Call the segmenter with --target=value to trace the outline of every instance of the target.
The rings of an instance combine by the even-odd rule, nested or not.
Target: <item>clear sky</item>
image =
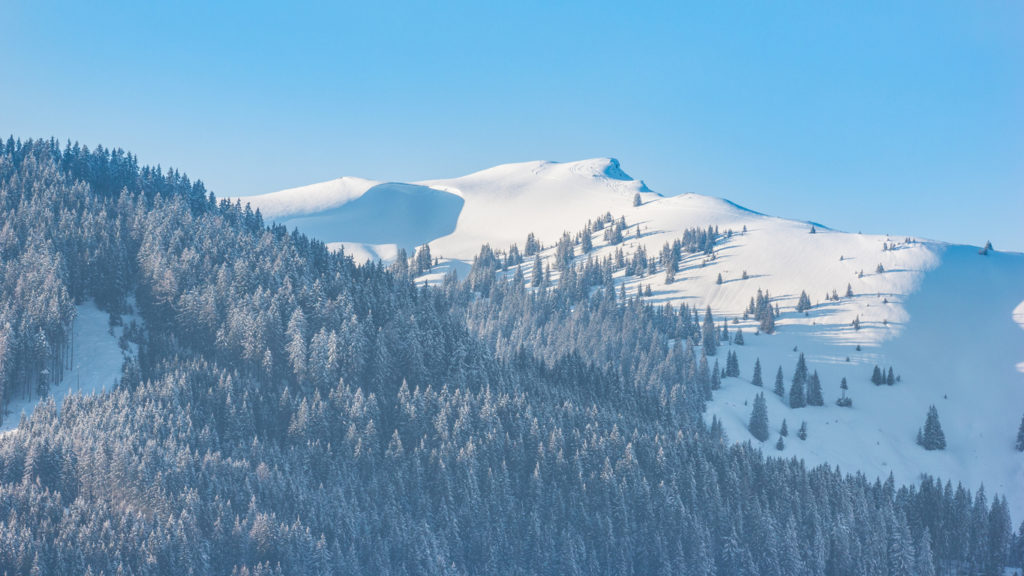
[[[1024,251],[1024,2],[891,2],[613,2],[321,3],[287,7],[286,3],[138,2],[0,2],[0,132],[23,138],[51,136],[131,150],[144,162],[180,168],[222,196],[256,194],[348,175],[404,181],[455,176],[501,163],[538,159],[567,160],[609,155],[620,159],[624,170],[663,194],[696,192],[724,197],[761,212],[817,221],[839,229],[910,235]]]

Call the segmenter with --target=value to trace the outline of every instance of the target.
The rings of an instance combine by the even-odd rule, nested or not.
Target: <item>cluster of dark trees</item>
[[[892,386],[900,380],[896,375],[891,365],[886,372],[877,365],[875,364],[870,381],[877,386],[884,385]]]
[[[749,444],[730,445],[719,425],[706,427],[701,416],[712,381],[697,309],[653,305],[603,287],[582,291],[567,280],[542,291],[514,281],[446,282],[442,288],[420,288],[404,275],[377,264],[361,265],[296,232],[265,224],[257,211],[217,200],[178,172],[138,166],[132,156],[119,151],[9,140],[0,152],[0,240],[5,347],[3,381],[15,393],[67,343],[68,303],[93,298],[116,318],[132,301],[144,327],[134,331],[139,357],[126,363],[120,386],[105,395],[67,397],[60,411],[47,399],[15,433],[0,437],[0,574],[421,574],[530,573],[543,574],[927,574],[961,569],[995,575],[1003,564],[1020,564],[1022,534],[1013,534],[1005,499],[925,477],[919,485],[902,486],[766,455]],[[44,355],[20,345],[41,329],[50,348]],[[58,306],[30,307],[33,297]]]
[[[775,328],[775,320],[779,313],[777,307],[772,305],[770,293],[764,292],[759,287],[756,297],[752,297],[749,305],[744,314],[744,319],[752,317],[759,321],[759,331],[763,333],[770,334],[774,332]]]

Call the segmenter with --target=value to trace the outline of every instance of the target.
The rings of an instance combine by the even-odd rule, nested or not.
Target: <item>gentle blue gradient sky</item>
[[[201,179],[220,196],[260,193],[347,175],[399,180],[451,177],[500,163],[537,159],[571,160],[597,156],[617,156],[626,171],[665,195],[690,191],[721,196],[762,212],[818,221],[836,228],[919,236],[976,244],[991,239],[997,248],[1024,250],[1024,2],[827,2],[657,3],[473,2],[439,5],[376,2],[293,6],[254,2],[97,3],[0,0],[0,132],[25,138],[52,136],[131,149],[142,162],[176,166]]]

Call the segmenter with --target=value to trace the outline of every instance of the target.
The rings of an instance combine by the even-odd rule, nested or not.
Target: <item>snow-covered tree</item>
[[[751,383],[756,386],[761,387],[763,386],[761,362],[758,357],[755,361]],[[1022,431],[1024,431],[1024,421],[1022,421]]]
[[[807,426],[806,421],[802,421],[799,429],[797,435],[800,440],[806,440],[807,436]]]
[[[429,244],[424,244],[417,252],[415,257],[416,267],[416,275],[421,275],[429,271],[433,263]]]
[[[807,405],[805,387],[807,377],[807,368],[804,354],[800,353],[797,365],[793,375],[789,395],[789,404],[791,408],[801,408]]]
[[[923,431],[919,431],[918,436],[918,443],[927,450],[943,450],[946,446],[946,440],[939,419],[936,407],[933,404],[929,409]]]
[[[882,372],[878,365],[875,365],[873,371],[871,378],[871,382],[877,386],[878,386],[886,382],[882,374]]]
[[[785,395],[784,378],[782,368],[783,367],[779,366],[775,379],[774,387],[772,392],[780,397],[784,397]]]
[[[763,393],[759,393],[755,397],[752,411],[750,417],[748,428],[752,435],[763,443],[769,436],[769,424],[766,403]]]
[[[824,406],[823,392],[819,377],[816,369],[809,378],[808,382],[806,400],[807,405],[812,406]]]
[[[916,555],[914,563],[914,576],[936,576],[933,555],[931,545],[931,536],[928,527],[925,527],[920,536],[916,549]]]
[[[732,377],[740,377],[740,370],[737,356],[735,351],[730,351],[727,356],[726,368],[725,371],[727,376]]]
[[[718,337],[710,307],[708,305],[702,325],[702,343],[705,354],[709,356],[715,356],[718,344]]]
[[[810,309],[812,305],[806,291],[802,291],[798,299],[798,302],[796,308],[797,312],[803,312]]]

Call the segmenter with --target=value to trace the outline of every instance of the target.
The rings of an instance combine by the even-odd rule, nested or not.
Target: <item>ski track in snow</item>
[[[748,383],[755,358],[760,358],[773,436],[764,445],[767,454],[798,457],[813,465],[823,463],[885,479],[891,472],[899,482],[917,482],[922,472],[1007,495],[1015,519],[1024,515],[1024,457],[1012,449],[1024,402],[1024,254],[994,252],[982,257],[976,248],[894,236],[838,232],[821,226],[811,235],[811,224],[762,215],[721,199],[694,194],[663,197],[625,174],[615,159],[593,159],[570,163],[536,162],[502,165],[457,178],[421,182],[372,208],[379,221],[346,217],[345,207],[382,183],[348,178],[240,200],[260,208],[269,220],[298,223],[301,229],[360,260],[393,260],[399,246],[427,242],[442,263],[418,281],[440,282],[449,269],[464,277],[483,243],[504,251],[515,242],[521,250],[530,231],[545,245],[544,260],[553,259],[554,245],[564,231],[574,234],[599,215],[624,216],[629,226],[619,247],[605,246],[600,231],[594,235],[594,257],[605,258],[621,246],[627,257],[643,244],[650,259],[690,227],[716,226],[736,233],[716,244],[717,259],[703,264],[704,255],[685,255],[675,282],[665,285],[664,274],[623,280],[621,271],[615,275],[631,295],[640,287],[651,286],[650,302],[711,306],[717,320],[738,319],[729,329],[744,328],[746,346],[731,346],[740,359],[741,378],[725,378],[705,416],[720,418],[732,442],[754,441],[746,427],[755,394],[763,390]],[[809,370],[820,372],[826,406],[792,410],[771,391],[776,370],[782,365],[787,390],[800,351],[806,354]],[[775,335],[755,335],[755,323],[740,318],[758,288],[769,291],[782,310]],[[937,407],[949,446],[943,451],[927,452],[914,443],[930,404]],[[875,364],[903,376],[898,385],[875,387],[869,380]],[[835,406],[842,377],[847,377],[853,408]],[[802,289],[815,305],[805,317],[793,310]],[[783,417],[790,431],[783,453],[774,449]],[[437,205],[407,217],[410,197]],[[806,442],[794,435],[804,419],[809,431]],[[307,230],[296,216],[315,219],[319,226]],[[452,221],[451,196],[462,201]],[[838,302],[823,299],[834,290],[842,297]],[[367,241],[366,227],[382,232]],[[856,296],[843,297],[848,283]],[[860,318],[861,330],[852,328],[853,318]],[[634,195],[640,194],[642,205],[633,207]],[[532,261],[523,264],[528,279]],[[718,360],[724,366],[726,345]],[[883,244],[897,245],[883,252]]]

